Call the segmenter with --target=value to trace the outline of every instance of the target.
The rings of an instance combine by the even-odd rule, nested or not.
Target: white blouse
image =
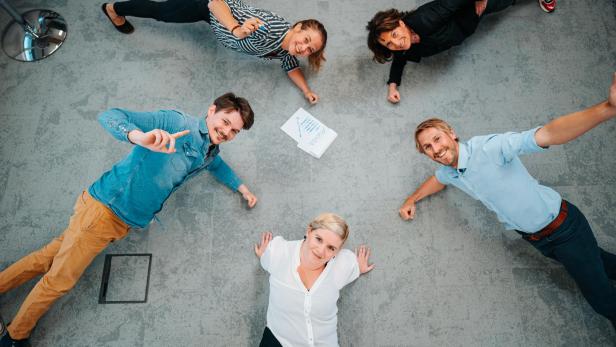
[[[260,261],[263,268],[270,273],[270,285],[269,302],[267,314],[267,325],[274,335],[283,346],[338,346],[337,329],[337,301],[339,297],[339,290],[359,277],[359,267],[356,256],[351,250],[343,249],[332,259],[328,263],[310,290],[306,289],[298,274],[297,269],[300,263],[300,250],[303,240],[287,241],[278,235],[269,244]]]

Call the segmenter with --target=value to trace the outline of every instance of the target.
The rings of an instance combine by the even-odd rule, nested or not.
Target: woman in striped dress
[[[133,26],[126,20],[125,16],[152,18],[162,22],[182,23],[197,22],[203,20],[209,23],[218,41],[226,47],[242,53],[265,59],[281,59],[281,66],[295,85],[301,90],[308,101],[314,105],[319,99],[318,95],[311,90],[299,65],[297,57],[307,57],[310,65],[315,71],[319,70],[324,60],[324,51],[327,39],[327,33],[323,25],[315,19],[302,20],[292,25],[283,18],[269,11],[246,5],[240,0],[209,0],[177,0],[170,0],[163,2],[144,0],[130,0],[125,2],[108,3],[102,4],[102,10],[119,32],[127,34],[134,32]]]

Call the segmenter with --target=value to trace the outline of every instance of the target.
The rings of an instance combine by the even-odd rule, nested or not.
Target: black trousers
[[[117,14],[121,16],[128,16],[146,18],[152,18],[158,21],[173,23],[189,23],[203,21],[210,23],[210,13],[207,4],[207,0],[171,0],[160,2],[145,0],[129,0],[131,1],[118,2],[114,3],[114,9]]]
[[[264,330],[263,336],[261,341],[259,347],[283,347],[280,343],[276,338],[268,327],[267,326]]]
[[[485,11],[484,14],[485,15],[494,13],[499,12],[515,4],[515,0],[489,0]]]
[[[582,212],[574,205],[568,202],[568,215],[560,227],[552,234],[539,241],[526,240],[545,256],[560,262],[575,281],[585,299],[596,312],[610,320],[616,330],[616,288],[610,280],[616,280],[616,255],[608,252],[599,247],[590,226]]]

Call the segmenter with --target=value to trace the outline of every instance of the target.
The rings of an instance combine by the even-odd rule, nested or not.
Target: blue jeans
[[[610,280],[616,280],[616,255],[605,251],[598,246],[589,224],[584,216],[576,206],[568,202],[568,214],[564,222],[553,234],[539,241],[528,241],[545,256],[556,260],[562,264],[575,281],[587,301],[595,311],[610,320],[616,330],[616,289]]]

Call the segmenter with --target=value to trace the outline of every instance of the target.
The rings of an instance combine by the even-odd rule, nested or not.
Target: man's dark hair
[[[254,122],[254,113],[250,105],[247,100],[241,97],[237,97],[234,93],[229,92],[217,98],[213,103],[216,108],[216,111],[231,110],[238,111],[243,121],[243,129],[247,130],[251,128]]]
[[[374,53],[373,60],[379,63],[384,63],[391,60],[393,56],[393,52],[379,43],[379,38],[382,33],[389,32],[400,26],[399,22],[403,17],[407,15],[407,12],[402,12],[395,9],[389,9],[389,10],[377,12],[374,16],[368,23],[366,27],[369,33],[367,41],[369,49]]]

